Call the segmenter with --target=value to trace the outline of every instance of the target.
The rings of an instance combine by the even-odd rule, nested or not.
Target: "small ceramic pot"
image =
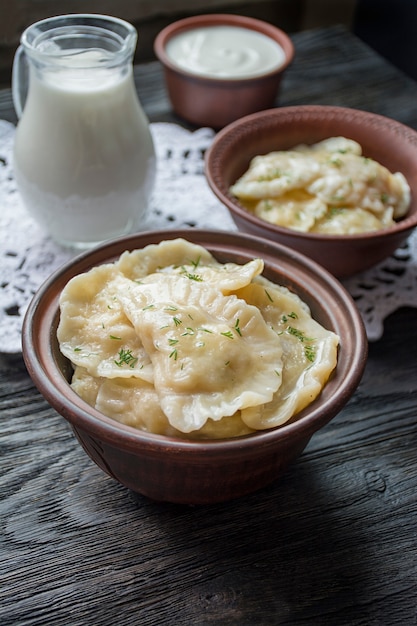
[[[367,356],[367,342],[362,321],[352,298],[337,280],[311,260],[280,245],[243,234],[189,229],[150,232],[116,240],[78,257],[62,267],[45,283],[34,297],[26,314],[23,332],[23,352],[28,371],[44,397],[71,425],[84,450],[103,471],[128,488],[155,500],[189,504],[205,504],[229,500],[252,492],[277,479],[303,450],[312,436],[338,413],[353,394],[361,379]],[[132,250],[180,236],[205,247],[221,262],[244,263],[257,257],[264,259],[266,277],[298,294],[311,308],[312,314],[319,323],[338,334],[340,342],[337,366],[320,395],[289,422],[280,427],[231,439],[194,441],[144,432],[107,417],[81,399],[70,386],[73,367],[60,351],[57,338],[60,292],[71,278],[100,264],[114,261],[126,250]]]
[[[294,46],[289,36],[277,27],[264,21],[242,16],[223,14],[213,14],[186,18],[170,24],[157,35],[154,44],[155,54],[163,65],[167,89],[175,113],[185,120],[196,126],[206,126],[218,129],[245,115],[271,107],[276,101],[281,81],[285,71],[294,58]],[[174,37],[198,29],[205,29],[218,26],[235,27],[248,30],[266,37],[279,47],[282,53],[282,59],[277,67],[248,76],[238,75],[230,77],[204,75],[198,70],[185,69],[177,64],[167,52],[167,46]],[[223,50],[224,56],[240,53],[226,41]]]
[[[209,185],[221,202],[226,205],[240,230],[283,244],[308,256],[322,265],[339,278],[344,278],[368,269],[391,255],[407,238],[417,225],[417,132],[394,120],[369,112],[341,107],[318,105],[305,105],[278,108],[253,114],[231,124],[218,133],[207,153],[205,167]],[[361,145],[364,156],[372,158],[393,172],[401,172],[407,180],[411,190],[411,205],[407,215],[387,229],[351,235],[336,235],[296,231],[267,222],[245,208],[230,192],[230,187],[247,169],[253,157],[275,151],[287,150],[299,144],[312,144],[327,138],[341,136],[357,141]]]

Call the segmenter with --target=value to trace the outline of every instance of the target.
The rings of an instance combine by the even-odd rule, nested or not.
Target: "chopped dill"
[[[346,210],[345,208],[341,207],[330,207],[329,211],[328,212],[327,219],[331,219],[331,218],[336,216],[340,214],[343,214]]]
[[[201,260],[201,256],[199,256],[196,261],[194,261],[190,260],[191,265],[195,268],[193,269],[197,269],[197,268],[199,265]]]
[[[189,272],[188,271],[184,266],[181,266],[181,274],[187,277],[188,279],[193,280],[198,282],[202,282],[203,280],[202,276],[198,274]]]
[[[258,177],[257,180],[259,182],[265,182],[273,180],[282,176],[282,172],[281,170],[276,168],[276,169],[272,170],[267,174]]]
[[[312,363],[315,359],[316,355],[316,351],[314,347],[310,345],[306,345],[308,346],[305,346],[304,352],[307,359],[308,360]]]
[[[336,157],[331,157],[330,159],[330,163],[335,166],[340,168],[342,165],[342,160]]]
[[[121,348],[118,354],[119,358],[119,360],[114,360],[115,364],[119,367],[122,367],[123,365],[127,365],[131,368],[134,368],[138,361],[138,358],[133,355],[130,349],[126,350],[122,348]]]
[[[296,313],[295,312],[291,312],[287,314],[285,314],[283,315],[281,319],[283,320],[281,321],[285,323],[287,322],[289,318],[294,319],[298,319],[298,317]]]
[[[309,342],[314,340],[315,339],[306,337],[304,332],[294,327],[290,326],[287,328],[287,332],[292,335],[299,339],[302,342]]]
[[[197,282],[202,282],[203,280],[202,276],[198,274],[186,272],[185,274],[187,278],[188,278]]]
[[[310,344],[309,343],[314,341],[314,339],[305,336],[304,332],[291,326],[287,327],[287,332],[292,335],[299,339],[301,343],[306,344]],[[304,354],[307,359],[312,363],[315,359],[316,355],[316,351],[314,346],[310,345],[304,345]]]
[[[190,327],[186,327],[185,332],[180,336],[183,336],[194,335],[195,333],[194,329]]]

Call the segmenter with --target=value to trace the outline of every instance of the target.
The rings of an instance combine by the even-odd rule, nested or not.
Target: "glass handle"
[[[25,52],[23,47],[21,44],[17,50],[13,61],[12,74],[12,98],[17,117],[20,119],[22,115],[27,94],[28,84],[28,64]]]

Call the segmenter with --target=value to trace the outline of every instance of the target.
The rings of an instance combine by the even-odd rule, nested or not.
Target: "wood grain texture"
[[[306,451],[279,482],[255,494],[230,503],[205,507],[185,507],[155,503],[127,491],[102,473],[84,454],[67,423],[50,408],[32,385],[20,356],[0,355],[0,625],[5,626],[156,626],[225,626],[415,626],[417,622],[417,404],[417,310],[404,307],[386,319],[384,339],[370,345],[369,359],[361,385],[344,410],[313,438]],[[354,106],[388,114],[417,128],[417,85],[392,68],[342,29],[301,33],[294,38],[299,54],[283,88],[282,103],[289,104],[316,102]],[[158,64],[150,64],[137,71],[138,90],[151,120],[172,120]],[[13,116],[8,93],[0,96],[0,117]]]

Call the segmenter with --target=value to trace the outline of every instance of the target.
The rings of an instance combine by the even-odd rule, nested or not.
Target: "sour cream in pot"
[[[203,27],[186,30],[172,37],[166,44],[166,52],[171,61],[181,68],[194,74],[214,78],[234,79],[249,78],[262,75],[278,69],[285,63],[286,57],[284,50],[278,43],[271,38],[257,31],[237,26],[220,25]]]

